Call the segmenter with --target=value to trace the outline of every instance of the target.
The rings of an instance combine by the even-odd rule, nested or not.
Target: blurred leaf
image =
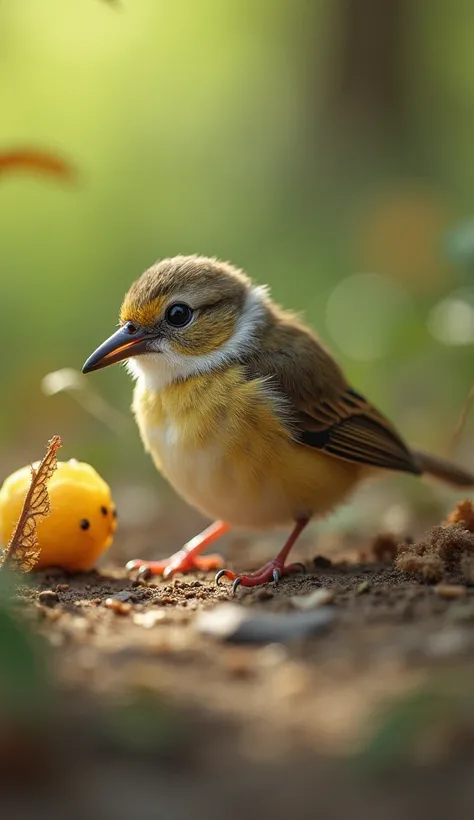
[[[153,752],[159,749],[171,748],[181,736],[183,727],[178,720],[178,716],[151,697],[145,694],[138,694],[128,703],[113,709],[108,715],[108,726],[109,736],[122,747],[135,752]]]
[[[3,153],[0,153],[0,176],[9,172],[35,172],[49,176],[56,176],[70,180],[74,177],[74,170],[71,165],[66,162],[55,154],[34,149],[18,149]]]
[[[415,738],[426,724],[432,720],[437,704],[435,696],[431,692],[423,690],[412,693],[395,704],[386,712],[379,730],[366,746],[360,756],[359,760],[368,771],[377,771],[387,768],[407,756],[412,747]]]
[[[19,568],[25,572],[31,571],[39,559],[40,551],[37,535],[37,524],[51,513],[50,501],[46,485],[57,467],[56,451],[61,447],[61,438],[56,435],[49,441],[46,454],[36,470],[31,466],[32,477],[30,486],[27,492],[19,519],[8,544],[0,558],[0,570],[8,565]]]
[[[6,609],[0,608],[0,707],[2,711],[7,707],[26,709],[31,702],[42,698],[44,687],[44,680],[43,669],[31,638],[26,631],[12,616]]]
[[[413,758],[418,750],[428,749],[434,746],[437,752],[449,751],[449,742],[453,736],[459,736],[469,731],[474,734],[474,693],[471,676],[466,676],[464,670],[459,676],[435,680],[404,696],[386,708],[379,717],[379,729],[370,739],[357,757],[358,764],[369,774],[376,774],[388,770],[405,761]],[[440,743],[433,743],[437,736],[442,739]]]
[[[12,713],[24,715],[30,711],[33,715],[44,716],[38,706],[44,706],[48,698],[49,686],[42,658],[44,647],[40,639],[30,634],[26,626],[17,620],[11,611],[11,597],[15,587],[11,575],[5,572],[0,575],[0,711],[10,717]]]

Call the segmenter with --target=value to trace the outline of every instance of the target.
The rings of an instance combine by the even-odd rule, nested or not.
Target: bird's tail
[[[474,487],[474,474],[469,471],[458,466],[446,459],[418,450],[413,450],[413,453],[419,464],[423,473],[429,474],[451,485],[461,487]]]

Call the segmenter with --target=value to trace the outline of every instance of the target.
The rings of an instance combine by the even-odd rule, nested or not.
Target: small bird
[[[224,576],[233,581],[233,588],[255,586],[300,570],[302,565],[285,563],[291,549],[307,522],[330,512],[364,479],[387,470],[421,475],[426,472],[455,486],[474,486],[474,475],[444,459],[408,447],[392,424],[347,382],[338,364],[316,335],[295,315],[274,304],[266,287],[254,284],[242,270],[216,259],[192,255],[161,260],[139,276],[126,294],[120,312],[120,328],[84,362],[84,374],[124,360],[135,382],[133,409],[143,443],[158,469],[185,500],[216,522],[165,561],[130,561],[127,569],[170,577],[174,572],[221,567],[218,556],[201,557],[201,551],[232,527],[263,529],[292,524],[292,532],[277,557],[255,572],[240,575],[223,568],[216,574],[216,583]]]

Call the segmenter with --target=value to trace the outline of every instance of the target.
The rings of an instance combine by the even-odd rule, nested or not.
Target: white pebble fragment
[[[292,606],[299,610],[306,611],[312,610],[329,604],[333,602],[335,597],[335,593],[332,589],[324,588],[319,588],[307,594],[290,597],[290,599]]]
[[[195,627],[200,633],[232,642],[253,644],[274,643],[282,643],[314,634],[324,630],[331,624],[335,617],[333,609],[329,607],[320,607],[316,611],[281,613],[255,611],[233,604],[224,604],[201,614],[196,618]]]

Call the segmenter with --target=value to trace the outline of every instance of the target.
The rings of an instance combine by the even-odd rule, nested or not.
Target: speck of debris
[[[114,594],[113,599],[123,602],[136,602],[136,596],[129,591],[125,590]]]
[[[441,597],[449,599],[456,599],[461,597],[465,597],[467,593],[467,587],[462,585],[446,584],[439,584],[434,588],[434,592]]]
[[[371,585],[369,581],[367,580],[363,580],[356,588],[355,594],[357,595],[361,595],[368,592],[370,589]]]
[[[110,609],[117,614],[122,615],[126,615],[130,614],[133,604],[121,601],[118,597],[110,597],[105,600],[104,605],[106,608]]]
[[[379,533],[374,539],[370,548],[370,554],[376,562],[392,562],[395,558],[399,541],[392,533]]]
[[[59,596],[57,592],[50,589],[39,592],[38,599],[40,603],[49,606],[54,606],[60,601]]]
[[[317,569],[326,569],[332,567],[332,561],[328,558],[324,556],[320,555],[316,555],[313,559],[312,564]]]
[[[302,611],[308,611],[332,603],[335,597],[335,593],[333,589],[319,588],[307,594],[294,596],[290,598],[291,603],[293,607]]]

